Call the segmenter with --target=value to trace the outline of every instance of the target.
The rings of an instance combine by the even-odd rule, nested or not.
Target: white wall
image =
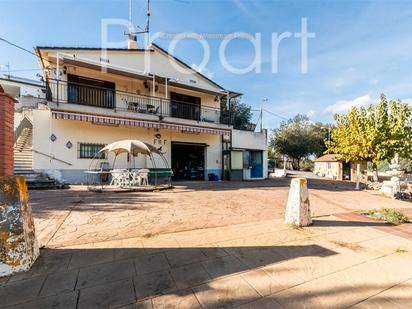
[[[179,83],[182,83],[190,86],[197,87],[212,91],[220,92],[222,90],[201,76],[195,73],[172,58],[167,56],[161,52],[156,50],[152,52],[148,51],[107,51],[106,56],[99,50],[61,50],[59,52],[62,58],[65,54],[71,56],[75,55],[80,60],[88,59],[98,63],[100,63],[101,56],[109,59],[109,65],[117,66],[134,70],[142,74],[145,72],[149,72],[159,76],[177,79]],[[58,50],[45,50],[44,52],[49,53],[50,57],[56,58]],[[106,64],[106,62],[101,63]]]
[[[108,144],[118,140],[127,139],[138,139],[143,141],[160,147],[159,142],[155,137],[156,134],[161,134],[161,139],[162,149],[170,166],[171,163],[171,142],[174,141],[198,143],[204,143],[208,145],[206,153],[206,175],[208,170],[220,170],[222,161],[221,136],[217,135],[197,134],[190,134],[169,130],[162,130],[156,131],[153,129],[129,127],[116,127],[97,125],[85,122],[69,120],[55,119],[51,119],[51,111],[47,110],[35,110],[33,113],[34,122],[33,133],[33,149],[45,153],[54,157],[72,164],[68,165],[62,162],[51,159],[41,154],[33,152],[33,169],[38,170],[88,170],[93,160],[89,159],[78,159],[78,143],[99,143]],[[144,167],[145,163],[144,155],[136,158],[136,167]],[[128,167],[124,155],[122,160],[120,156],[115,167]],[[164,167],[164,165],[159,157],[155,156],[157,167]],[[53,133],[57,138],[55,142],[50,141],[50,135]],[[65,146],[69,140],[73,146],[70,150]],[[149,160],[147,166],[152,167]],[[109,157],[109,161],[113,162],[112,157]],[[53,175],[57,177],[60,175]]]
[[[263,168],[263,178],[267,178],[268,172],[268,168],[267,161],[268,157],[267,144],[267,131],[265,130],[262,132],[254,132],[238,130],[232,130],[232,147],[235,148],[245,149],[252,150],[261,150],[263,154],[262,158]],[[250,170],[244,169],[244,179],[250,179]]]
[[[232,130],[232,147],[237,148],[256,150],[267,150],[267,138],[266,131],[262,132],[254,132],[238,130]]]

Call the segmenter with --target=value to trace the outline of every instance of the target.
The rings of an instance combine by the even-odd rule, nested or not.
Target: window
[[[103,153],[99,153],[99,152],[102,148],[106,146],[105,144],[84,143],[83,143],[79,143],[78,146],[78,158],[85,159],[94,159],[92,158],[101,159],[105,159],[107,154]]]
[[[242,170],[243,168],[243,152],[239,151],[231,151],[231,169],[234,170]]]
[[[331,164],[329,161],[327,164],[327,169],[330,170],[331,168]]]
[[[244,151],[243,154],[243,167],[244,169],[248,169],[250,166],[250,162],[251,158],[250,155],[251,155],[250,151]]]
[[[180,118],[194,120],[200,120],[200,116],[201,98],[182,94],[173,92],[171,92],[170,95],[171,100],[170,111],[171,116],[176,118]]]
[[[67,94],[68,102],[71,103],[87,105],[100,107],[105,108],[115,108],[115,83],[101,80],[98,80],[80,76],[68,74],[68,83]]]

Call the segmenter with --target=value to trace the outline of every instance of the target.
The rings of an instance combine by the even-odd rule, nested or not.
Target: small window
[[[244,151],[243,154],[243,168],[245,169],[249,169],[249,168],[251,164],[250,165],[251,158],[250,158],[251,156],[250,151]]]
[[[102,152],[103,153],[99,153],[99,152],[102,148],[106,146],[105,144],[84,143],[79,143],[78,146],[78,158],[83,159],[91,159],[95,158],[98,159],[104,159],[106,158],[106,154]]]
[[[327,169],[329,169],[330,171],[331,167],[331,162],[328,162],[327,165]]]

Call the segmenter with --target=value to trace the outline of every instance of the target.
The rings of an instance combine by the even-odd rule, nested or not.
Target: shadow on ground
[[[300,174],[296,174],[283,178],[261,180],[249,181],[222,181],[218,182],[192,181],[178,181],[173,184],[180,189],[192,190],[221,191],[227,191],[243,189],[253,189],[272,190],[278,188],[289,188],[292,177],[293,178],[302,176]],[[355,191],[355,184],[351,182],[341,181],[336,181],[328,179],[308,178],[308,188],[311,189],[331,191]],[[185,192],[183,190],[179,192]]]
[[[16,275],[0,282],[0,291],[1,307],[14,305],[18,308],[105,308],[131,304],[162,295],[168,295],[168,299],[175,297],[196,303],[198,299],[205,306],[231,307],[236,304],[260,297],[240,275],[247,275],[251,270],[304,256],[326,257],[337,253],[317,245],[301,245],[303,246],[238,247],[170,248],[123,248],[101,249],[42,249],[40,257],[29,272]],[[278,281],[278,290],[284,289],[284,284]],[[217,298],[212,295],[216,293],[224,293]]]

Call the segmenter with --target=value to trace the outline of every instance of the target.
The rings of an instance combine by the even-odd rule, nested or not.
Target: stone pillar
[[[310,208],[309,196],[307,186],[307,180],[304,178],[293,178],[291,182],[286,210],[285,215],[285,220],[286,224],[297,226],[307,226],[312,224]]]
[[[0,277],[7,276],[17,272],[28,270],[32,265],[39,255],[39,250],[37,241],[35,235],[34,220],[33,222],[31,207],[29,203],[28,192],[26,182],[24,177],[18,176],[16,177],[4,177],[0,178]]]
[[[13,151],[14,143],[14,109],[15,99],[9,95],[3,92],[3,90],[0,85],[0,176],[10,176],[14,174],[14,155]]]

